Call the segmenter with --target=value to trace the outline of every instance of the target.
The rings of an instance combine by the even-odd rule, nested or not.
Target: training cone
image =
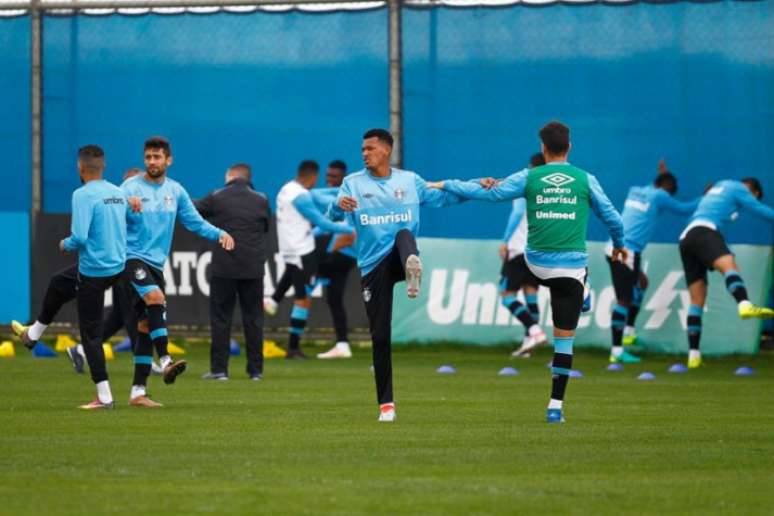
[[[754,374],[754,370],[750,367],[746,366],[742,366],[737,369],[736,370],[734,374],[737,376],[750,376]]]
[[[127,352],[132,351],[132,347],[130,339],[127,337],[119,343],[113,346],[113,351],[116,352]]]
[[[650,372],[642,372],[637,378],[638,380],[649,381],[653,380],[656,378],[654,374]]]
[[[674,373],[678,374],[682,373],[686,373],[688,370],[687,366],[683,364],[679,363],[676,363],[669,367],[668,372],[670,373]]]
[[[230,355],[233,356],[239,356],[241,353],[241,349],[239,344],[236,340],[232,339],[230,342]]]
[[[571,370],[569,374],[569,377],[572,378],[580,378],[584,376],[582,372],[578,370]]]
[[[77,344],[70,335],[66,334],[59,334],[57,337],[55,347],[55,351],[60,352],[65,352],[69,348]]]
[[[437,373],[442,374],[454,374],[456,371],[454,367],[449,365],[442,365],[437,369]]]
[[[271,340],[264,340],[263,345],[263,354],[265,359],[278,358],[284,358],[286,355],[286,351],[277,345],[275,341]]]
[[[498,372],[498,376],[516,376],[519,374],[518,370],[512,367],[504,367]]]
[[[623,365],[619,363],[612,363],[608,365],[606,369],[609,371],[615,371],[613,372],[621,371],[624,369]]]
[[[53,358],[59,355],[52,349],[41,342],[37,342],[32,349],[32,356],[38,358]]]
[[[187,352],[182,347],[178,346],[172,342],[170,342],[172,341],[168,342],[168,353],[171,355],[183,355]]]
[[[103,347],[105,358],[105,360],[114,360],[115,356],[112,348],[110,344],[106,343],[103,343]]]
[[[11,341],[3,341],[0,345],[0,358],[13,358],[15,355],[15,349]]]

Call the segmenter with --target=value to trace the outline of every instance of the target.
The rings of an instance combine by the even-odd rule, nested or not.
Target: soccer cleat
[[[181,374],[186,370],[187,364],[186,360],[180,360],[171,362],[164,368],[163,373],[163,380],[165,384],[169,385],[174,383],[177,376]]]
[[[380,422],[394,422],[396,418],[396,413],[394,404],[385,404],[380,407],[380,414],[378,420]]]
[[[308,358],[306,354],[300,349],[292,349],[287,351],[285,358],[288,359],[306,360]]]
[[[83,355],[79,351],[77,346],[73,346],[66,349],[66,353],[71,362],[76,373],[83,374],[84,372],[84,363],[85,361]]]
[[[701,356],[696,356],[698,357],[689,357],[687,365],[688,369],[696,369],[702,366],[702,360]]]
[[[641,358],[627,352],[628,351],[624,351],[618,356],[616,356],[611,353],[609,359],[610,363],[641,363]]]
[[[622,340],[622,344],[625,346],[630,346],[634,344],[637,340],[637,335],[635,334],[631,334],[633,335],[627,335],[623,336]]]
[[[413,299],[417,297],[420,289],[422,272],[422,266],[421,261],[418,256],[413,254],[408,256],[405,266],[405,270],[407,285],[407,294],[410,299]]]
[[[337,342],[333,348],[326,352],[317,354],[317,359],[351,358],[352,354],[350,346],[348,342]]]
[[[774,310],[770,308],[757,306],[748,302],[746,303],[740,303],[738,307],[738,312],[741,319],[749,319],[753,318],[764,319],[769,319],[774,318]]]
[[[87,404],[81,405],[78,408],[82,410],[88,410],[109,409],[114,409],[114,402],[102,403],[97,397],[93,401]]]
[[[562,409],[547,409],[547,413],[546,420],[547,423],[566,423],[562,413]]]
[[[528,358],[533,350],[540,346],[548,343],[548,337],[542,329],[533,334],[525,336],[522,342],[522,346],[512,353],[512,357],[519,357]]]
[[[264,340],[263,345],[263,355],[265,359],[274,358],[285,358],[287,354],[285,350],[278,346],[275,341],[269,340]]]
[[[258,373],[254,373],[249,376],[250,380],[255,381],[261,381],[262,379],[262,374]]]
[[[14,334],[18,337],[25,347],[27,347],[30,351],[35,346],[36,342],[31,340],[28,334],[29,326],[26,326],[15,320],[11,320],[11,328]]]
[[[202,375],[201,378],[207,380],[226,381],[230,379],[226,373],[219,373],[207,372]]]
[[[131,406],[149,408],[159,408],[163,407],[163,404],[156,402],[152,400],[146,395],[141,395],[130,399],[129,404]]]
[[[274,301],[271,297],[265,297],[263,300],[264,311],[267,315],[272,316],[276,315],[278,308],[278,303]]]

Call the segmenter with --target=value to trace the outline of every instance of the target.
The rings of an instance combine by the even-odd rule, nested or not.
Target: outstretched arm
[[[588,174],[588,179],[590,190],[591,205],[594,212],[597,216],[605,225],[611,237],[614,248],[624,248],[624,231],[622,219],[620,215],[608,198],[602,188],[595,176]]]
[[[774,223],[774,209],[758,200],[743,184],[736,191],[735,195],[738,201],[744,208],[749,210],[759,217],[771,223]]]
[[[218,241],[225,250],[230,251],[235,247],[235,243],[233,239],[227,232],[217,228],[202,218],[193,203],[187,192],[181,187],[178,193],[178,215],[182,224],[190,231],[208,240],[214,241]]]
[[[314,204],[320,212],[325,213],[331,204],[335,202],[338,196],[339,191],[339,187],[327,187],[325,188],[315,188],[309,191]]]
[[[343,223],[335,223],[328,219],[319,211],[315,205],[311,195],[307,193],[302,193],[295,198],[292,202],[296,209],[313,225],[327,232],[338,233],[350,233],[353,231],[351,227]]]
[[[466,201],[467,199],[444,190],[429,188],[426,181],[417,174],[415,177],[416,190],[420,205],[426,205],[432,207],[443,207],[461,203]]]
[[[442,188],[446,191],[467,199],[481,200],[491,202],[500,202],[519,198],[524,196],[528,170],[523,170],[509,176],[502,181],[488,188],[482,185],[482,181],[477,179],[469,181],[451,180],[443,181]]]
[[[697,208],[700,201],[701,201],[701,197],[688,201],[680,201],[676,199],[664,190],[660,190],[660,193],[657,198],[661,208],[672,213],[685,215],[690,214]]]

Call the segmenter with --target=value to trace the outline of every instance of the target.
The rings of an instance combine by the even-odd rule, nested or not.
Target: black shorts
[[[641,253],[634,253],[634,269],[629,268],[627,265],[619,261],[612,261],[611,257],[606,257],[611,272],[612,280],[617,300],[629,303],[633,300],[634,288],[638,284],[641,267]]]
[[[553,324],[555,328],[571,331],[576,329],[577,327],[583,305],[584,297],[584,285],[577,279],[569,277],[563,277],[544,279],[535,276],[539,284],[549,288],[550,294]]]
[[[124,286],[131,305],[134,309],[137,320],[142,320],[147,319],[146,306],[143,297],[146,294],[154,290],[160,290],[162,294],[165,292],[165,284],[163,272],[139,259],[132,258],[127,260],[124,275]]]
[[[515,292],[521,289],[523,285],[528,285],[537,288],[539,283],[538,279],[534,276],[527,266],[524,254],[519,254],[503,263],[501,270],[501,279],[500,286],[502,291],[511,292]]]
[[[707,281],[707,272],[713,270],[713,263],[719,258],[732,253],[726,244],[722,235],[717,231],[707,227],[698,226],[691,229],[680,242],[680,252],[687,286],[699,280]]]
[[[310,295],[315,283],[319,264],[319,252],[313,251],[301,257],[301,267],[291,264],[286,264],[286,269],[285,274],[289,274],[294,290],[294,298],[297,300],[304,300]]]

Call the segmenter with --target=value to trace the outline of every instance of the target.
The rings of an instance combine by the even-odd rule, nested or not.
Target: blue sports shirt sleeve
[[[425,180],[418,175],[415,175],[415,182],[417,194],[420,205],[426,205],[432,207],[443,207],[461,203],[466,201],[467,199],[447,191],[427,188]]]
[[[770,222],[774,222],[774,209],[763,203],[756,198],[743,183],[738,183],[738,187],[734,189],[734,195],[738,203],[744,208],[749,210],[759,217]]]
[[[208,240],[216,241],[220,238],[221,230],[217,228],[205,220],[199,213],[187,192],[181,187],[178,191],[178,215],[183,225],[190,231]]]
[[[676,214],[691,214],[697,207],[702,198],[700,197],[690,201],[680,201],[676,199],[665,190],[659,189],[656,197],[659,207],[660,208]]]
[[[518,227],[520,222],[526,211],[526,199],[516,199],[514,201],[512,209],[508,220],[503,238],[503,242],[508,242]]]
[[[466,199],[472,199],[493,202],[499,202],[519,198],[524,196],[528,170],[523,170],[507,177],[494,187],[488,190],[481,186],[478,179],[469,181],[451,180],[444,181],[444,190],[455,194]]]
[[[328,187],[326,188],[315,188],[309,191],[310,195],[315,205],[320,212],[325,213],[328,209],[331,203],[335,202],[338,196],[339,188],[337,187]]]
[[[338,233],[352,233],[352,228],[346,224],[336,223],[324,217],[315,205],[311,195],[306,192],[297,196],[292,202],[296,209],[313,225],[318,227],[327,232]]]
[[[64,240],[63,247],[65,251],[72,252],[85,247],[88,236],[93,214],[93,207],[88,201],[88,195],[81,190],[76,190],[72,196],[72,208],[71,235]]]
[[[591,205],[594,212],[605,225],[611,237],[614,247],[620,248],[625,246],[624,239],[624,230],[622,218],[608,198],[602,188],[595,176],[588,174],[588,180],[589,184]]]

